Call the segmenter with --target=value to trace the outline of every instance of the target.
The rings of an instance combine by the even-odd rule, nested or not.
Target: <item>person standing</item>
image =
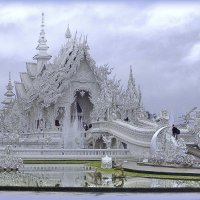
[[[180,134],[180,130],[176,127],[175,126],[173,123],[172,128],[172,133],[173,137],[177,140],[178,138],[178,134]]]

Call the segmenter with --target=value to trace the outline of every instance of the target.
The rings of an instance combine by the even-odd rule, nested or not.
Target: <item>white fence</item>
[[[129,150],[125,149],[18,149],[14,148],[11,150],[11,154],[13,154],[22,158],[23,159],[59,159],[82,160],[80,159],[87,160],[98,160],[102,158],[103,156],[107,155],[117,159],[126,159],[131,158],[131,154],[130,154]],[[0,154],[4,154],[5,153],[5,149],[0,149]]]

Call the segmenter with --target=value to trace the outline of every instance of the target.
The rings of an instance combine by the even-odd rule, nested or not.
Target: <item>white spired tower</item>
[[[38,50],[38,54],[33,57],[34,60],[37,60],[37,74],[38,74],[44,69],[47,64],[47,63],[51,58],[52,56],[47,53],[48,48],[49,48],[46,43],[47,43],[47,41],[45,35],[44,26],[45,28],[44,19],[44,13],[42,13],[42,17],[41,28],[40,34],[38,42],[38,46],[35,48]]]
[[[13,87],[14,87],[11,82],[11,74],[9,71],[9,81],[7,86],[6,87],[7,90],[5,94],[4,93],[5,97],[5,98],[2,102],[3,106],[4,104],[3,110],[7,110],[7,109],[11,108],[14,102],[14,98],[15,94],[13,92]]]

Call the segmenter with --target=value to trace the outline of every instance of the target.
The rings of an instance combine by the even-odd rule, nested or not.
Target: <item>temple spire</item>
[[[68,42],[71,37],[71,32],[69,27],[69,23],[66,31],[65,36],[67,38]]]
[[[39,38],[38,43],[38,45],[36,49],[38,50],[38,54],[33,57],[33,59],[37,60],[39,67],[39,69],[42,65],[46,64],[46,62],[53,56],[50,56],[47,52],[48,48],[49,48],[46,43],[47,41],[45,37],[45,33],[44,28],[45,27],[44,20],[44,13],[42,13],[41,29]]]
[[[13,87],[11,81],[11,72],[9,72],[9,80],[8,84],[6,88],[8,89],[6,90],[12,91]],[[14,92],[13,95],[11,96],[14,96]]]
[[[128,86],[133,85],[131,86],[135,87],[135,81],[133,77],[132,66],[130,66],[130,71],[129,75]]]
[[[11,82],[11,72],[9,72],[9,82]]]
[[[5,94],[4,93],[5,98],[3,102],[1,103],[4,104],[4,109],[10,108],[12,105],[14,101],[14,100],[13,96],[15,95],[12,90],[13,90],[13,86],[11,80],[11,74],[9,71],[9,81],[7,86],[6,87],[7,90]]]
[[[138,93],[136,88],[135,81],[133,77],[132,68],[132,66],[130,66],[130,72],[129,76],[128,85],[126,92],[127,97],[130,105],[134,107],[136,105],[132,105],[135,104],[136,101],[138,101]]]

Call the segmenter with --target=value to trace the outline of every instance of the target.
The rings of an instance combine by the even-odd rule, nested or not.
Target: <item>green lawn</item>
[[[141,177],[152,178],[169,179],[194,180],[200,180],[200,176],[194,176],[174,175],[158,174],[154,174],[142,172],[134,172],[124,171],[117,169],[111,168],[113,169],[105,169],[101,168],[101,161],[96,161],[90,160],[92,161],[86,160],[24,160],[23,163],[26,164],[87,164],[92,167],[95,167],[97,172],[110,173],[118,175],[124,175],[134,177]]]

